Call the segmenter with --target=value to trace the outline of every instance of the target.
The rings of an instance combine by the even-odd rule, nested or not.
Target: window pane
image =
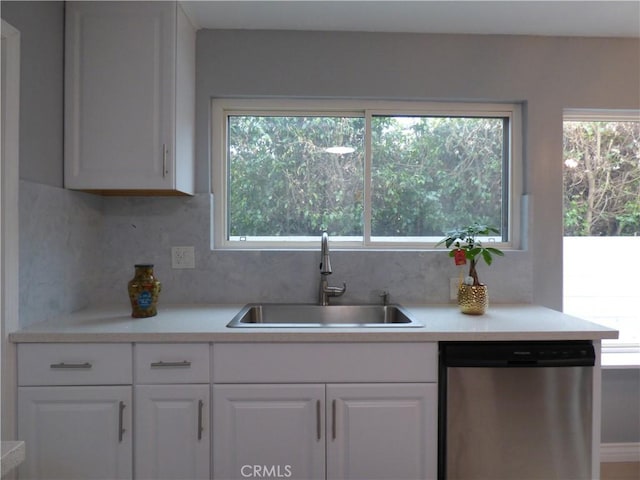
[[[640,325],[637,312],[638,294],[631,284],[633,275],[640,270],[640,256],[636,254],[640,243],[640,152],[640,121],[564,121],[564,233],[563,268],[564,288],[563,303],[565,312],[618,329],[620,333],[617,341],[604,340],[604,344],[640,347]]]
[[[506,215],[503,182],[507,167],[505,147],[505,135],[507,120],[503,118],[473,118],[413,116],[373,116],[372,124],[372,237],[400,238],[405,237],[441,237],[446,231],[475,222],[491,225],[501,229],[502,240],[507,241],[503,219]]]
[[[362,237],[363,228],[363,209],[364,121],[363,117],[329,116],[279,116],[229,115],[228,120],[228,221],[230,238],[240,240],[267,237],[301,237],[318,236],[324,227],[333,235]]]

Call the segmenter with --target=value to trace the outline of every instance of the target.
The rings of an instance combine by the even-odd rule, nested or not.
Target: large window
[[[618,329],[620,333],[618,342],[604,341],[609,345],[637,350],[640,346],[640,324],[638,320],[638,295],[634,281],[640,266],[640,155],[640,112],[628,112],[570,111],[565,114],[564,133],[564,311]]]
[[[213,185],[215,196],[215,245],[221,248],[302,248],[317,240],[324,228],[330,233],[334,244],[358,248],[429,248],[449,230],[476,221],[497,227],[501,231],[493,240],[508,248],[517,242],[520,164],[519,147],[520,116],[518,105],[394,103],[378,102],[213,100]]]

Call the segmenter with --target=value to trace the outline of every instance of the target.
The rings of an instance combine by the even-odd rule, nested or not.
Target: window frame
[[[227,183],[228,164],[226,156],[228,115],[338,115],[363,117],[365,122],[364,199],[364,216],[363,237],[355,240],[332,238],[332,248],[360,250],[433,250],[439,238],[426,242],[389,241],[371,241],[371,165],[372,161],[371,130],[371,120],[373,116],[382,115],[396,116],[407,115],[487,117],[508,118],[508,130],[505,136],[505,143],[508,148],[507,169],[503,174],[503,203],[507,208],[507,242],[495,242],[496,247],[508,250],[521,249],[521,198],[523,193],[522,108],[519,103],[483,103],[404,101],[301,99],[251,99],[213,98],[211,104],[211,187],[214,198],[212,250],[315,250],[319,236],[308,241],[255,241],[241,242],[228,240]]]

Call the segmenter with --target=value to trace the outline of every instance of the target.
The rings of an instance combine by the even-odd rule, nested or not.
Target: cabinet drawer
[[[136,344],[134,356],[135,383],[157,384],[196,383],[209,383],[209,344],[175,344]]]
[[[46,344],[18,344],[18,382],[20,386],[47,385],[97,385],[132,384],[132,361],[131,344],[71,344],[50,343]]]
[[[437,343],[420,343],[386,342],[384,343],[340,343],[234,344],[214,344],[212,354],[213,383],[273,383],[386,382],[437,382]]]

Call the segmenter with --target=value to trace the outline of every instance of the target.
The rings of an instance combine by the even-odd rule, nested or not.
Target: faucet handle
[[[343,295],[345,293],[347,286],[346,287],[346,282],[343,282],[343,286],[342,287],[334,286],[329,286],[323,287],[323,291],[329,296],[331,297],[335,297]]]

